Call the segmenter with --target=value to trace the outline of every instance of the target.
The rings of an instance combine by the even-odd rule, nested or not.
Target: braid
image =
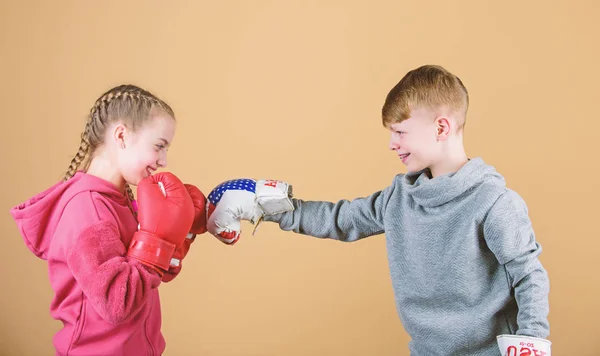
[[[90,145],[89,136],[89,132],[91,128],[91,122],[89,119],[85,127],[84,131],[81,135],[81,140],[80,145],[78,151],[71,161],[71,162],[64,177],[65,181],[71,178],[77,171],[81,163],[86,157],[89,151]]]
[[[126,183],[125,185],[125,189],[127,196],[132,203],[135,199],[133,192],[129,184]]]
[[[137,203],[135,200],[135,198],[132,190],[129,184],[127,182],[125,185],[125,189],[126,195],[128,199],[132,206],[132,210],[134,217],[138,218],[137,217],[137,212],[138,208],[137,207]]]
[[[101,97],[97,105],[104,110],[101,117],[108,117],[107,108],[111,101],[120,99],[123,101],[127,101],[128,99],[135,103],[135,99],[140,99],[141,95],[138,88],[126,86],[119,86],[114,93],[110,92],[105,95]],[[135,197],[132,190],[130,185],[127,182],[125,185],[125,192],[127,197],[131,203],[135,204]]]
[[[114,95],[111,93],[107,93],[97,100],[95,104],[90,111],[89,117],[86,123],[85,128],[81,135],[81,142],[78,151],[71,161],[71,162],[63,179],[65,181],[71,178],[77,171],[81,164],[89,155],[91,146],[90,138],[97,138],[101,136],[101,131],[103,131],[103,125],[101,117],[106,117],[107,106],[113,98],[118,97],[118,95]]]

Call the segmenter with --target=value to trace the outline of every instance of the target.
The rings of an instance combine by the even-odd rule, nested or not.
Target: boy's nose
[[[400,146],[396,139],[395,141],[394,138],[391,138],[389,144],[389,149],[391,150],[395,150],[399,148]]]

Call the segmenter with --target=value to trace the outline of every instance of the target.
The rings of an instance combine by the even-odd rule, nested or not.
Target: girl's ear
[[[118,123],[120,124],[115,125],[113,130],[112,131],[111,139],[117,147],[124,148],[126,147],[127,129],[122,123]]]

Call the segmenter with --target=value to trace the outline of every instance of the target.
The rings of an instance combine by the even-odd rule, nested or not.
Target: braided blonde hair
[[[111,124],[118,119],[123,120],[127,127],[134,131],[158,111],[175,118],[173,111],[169,105],[149,92],[134,85],[121,85],[111,89],[99,97],[90,111],[84,130],[81,135],[81,143],[66,172],[63,179],[65,181],[71,178],[81,166],[84,171],[88,168],[91,160],[96,150],[103,142],[106,129]],[[125,189],[129,200],[133,202],[134,196],[131,187],[126,182]]]

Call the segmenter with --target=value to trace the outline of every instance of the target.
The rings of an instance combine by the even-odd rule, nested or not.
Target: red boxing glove
[[[207,231],[206,224],[206,198],[204,194],[195,185],[185,184],[185,188],[186,187],[194,204],[195,210],[195,214],[193,223],[189,233],[196,235],[205,233]]]
[[[188,252],[192,243],[194,242],[196,235],[202,234],[206,232],[206,197],[196,186],[188,184],[184,184],[194,204],[195,212],[194,220],[190,230],[182,246],[176,250],[171,261],[171,267],[176,267],[180,266],[182,260],[184,259]]]
[[[127,255],[154,269],[162,276],[169,268],[171,259],[175,251],[183,245],[194,220],[195,209],[191,198],[184,184],[172,173],[165,172],[155,174],[141,181],[138,186],[138,212],[139,230],[135,232],[129,247]]]

